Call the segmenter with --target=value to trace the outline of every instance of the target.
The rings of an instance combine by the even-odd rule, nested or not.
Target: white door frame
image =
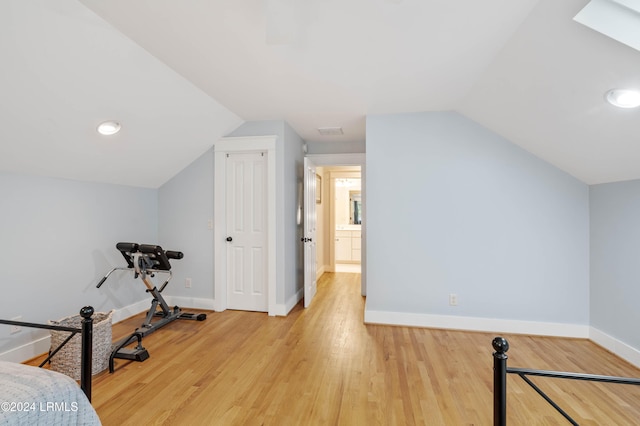
[[[361,168],[361,182],[362,202],[364,214],[361,229],[362,246],[361,251],[361,293],[364,297],[366,294],[366,241],[366,219],[367,215],[366,204],[366,155],[363,153],[344,153],[340,154],[306,154],[312,160],[316,166],[346,166],[359,165]]]
[[[227,247],[226,236],[227,228],[225,200],[226,182],[226,154],[234,152],[267,152],[267,269],[268,315],[275,315],[276,309],[276,157],[276,144],[277,136],[241,137],[230,137],[222,138],[214,144],[214,293],[214,310],[219,311],[227,310],[227,264],[226,260]]]

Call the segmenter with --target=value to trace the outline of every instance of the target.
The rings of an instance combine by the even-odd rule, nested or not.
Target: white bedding
[[[0,425],[7,425],[101,425],[100,421],[95,411],[77,383],[68,376],[49,370],[16,363],[0,361]]]

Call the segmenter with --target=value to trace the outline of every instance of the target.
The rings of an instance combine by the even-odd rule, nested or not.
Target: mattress
[[[16,363],[0,361],[0,425],[97,425],[101,424],[96,412],[76,381],[65,375],[46,369]]]

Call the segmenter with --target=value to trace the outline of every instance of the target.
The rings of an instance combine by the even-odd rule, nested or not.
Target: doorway
[[[226,154],[226,192],[225,196],[226,220],[227,293],[227,309],[265,312],[268,310],[267,289],[267,244],[266,174],[267,152],[231,152]]]
[[[241,307],[239,309],[266,311],[271,315],[276,315],[276,155],[276,136],[263,136],[259,137],[230,137],[219,140],[214,146],[214,240],[214,310],[223,311],[229,308],[238,308],[237,300],[232,300],[231,294],[238,288],[245,292],[254,292],[254,288],[249,287],[236,280],[243,270],[234,253],[234,239],[231,215],[247,214],[246,205],[239,204],[234,211],[228,211],[227,207],[229,203],[227,197],[230,191],[235,192],[232,186],[234,179],[228,174],[234,169],[232,157],[243,158],[250,162],[252,157],[260,157],[256,164],[260,164],[255,171],[262,176],[263,194],[260,203],[251,203],[250,211],[259,210],[259,219],[266,230],[261,241],[260,258],[264,265],[260,270],[262,275],[257,282],[261,282],[259,300],[255,306]],[[255,177],[253,171],[248,177]],[[243,169],[249,163],[244,163]]]
[[[361,241],[363,212],[362,201],[361,166],[332,166],[322,168],[329,187],[329,202],[325,209],[327,219],[326,238],[328,242],[328,257],[326,257],[328,271],[351,273],[361,273]]]
[[[347,167],[342,172],[354,172],[353,178],[360,177],[360,193],[358,199],[359,218],[351,219],[360,222],[351,224],[346,223],[342,225],[359,225],[359,236],[354,234],[350,228],[350,251],[350,256],[354,255],[353,251],[359,248],[361,281],[361,295],[366,296],[366,187],[365,154],[311,154],[306,156],[311,158],[315,164],[321,168],[322,196],[323,206],[325,199],[328,203],[336,193],[332,188],[330,175],[324,176],[324,170],[341,167]],[[323,227],[321,233],[324,237],[317,241],[324,247],[318,248],[318,252],[323,251],[325,258],[317,260],[317,267],[319,275],[326,271],[335,272],[335,247],[332,243],[336,240],[336,225],[335,218],[331,220],[332,213],[328,212],[326,204],[322,210],[324,215]],[[347,264],[344,265],[355,265],[356,263]],[[348,200],[347,206],[351,205]],[[331,256],[333,251],[333,261]]]

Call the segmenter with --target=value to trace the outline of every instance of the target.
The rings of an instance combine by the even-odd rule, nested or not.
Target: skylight
[[[613,39],[629,46],[637,50],[640,50],[640,13],[640,0],[591,0],[574,18],[574,20]]]

